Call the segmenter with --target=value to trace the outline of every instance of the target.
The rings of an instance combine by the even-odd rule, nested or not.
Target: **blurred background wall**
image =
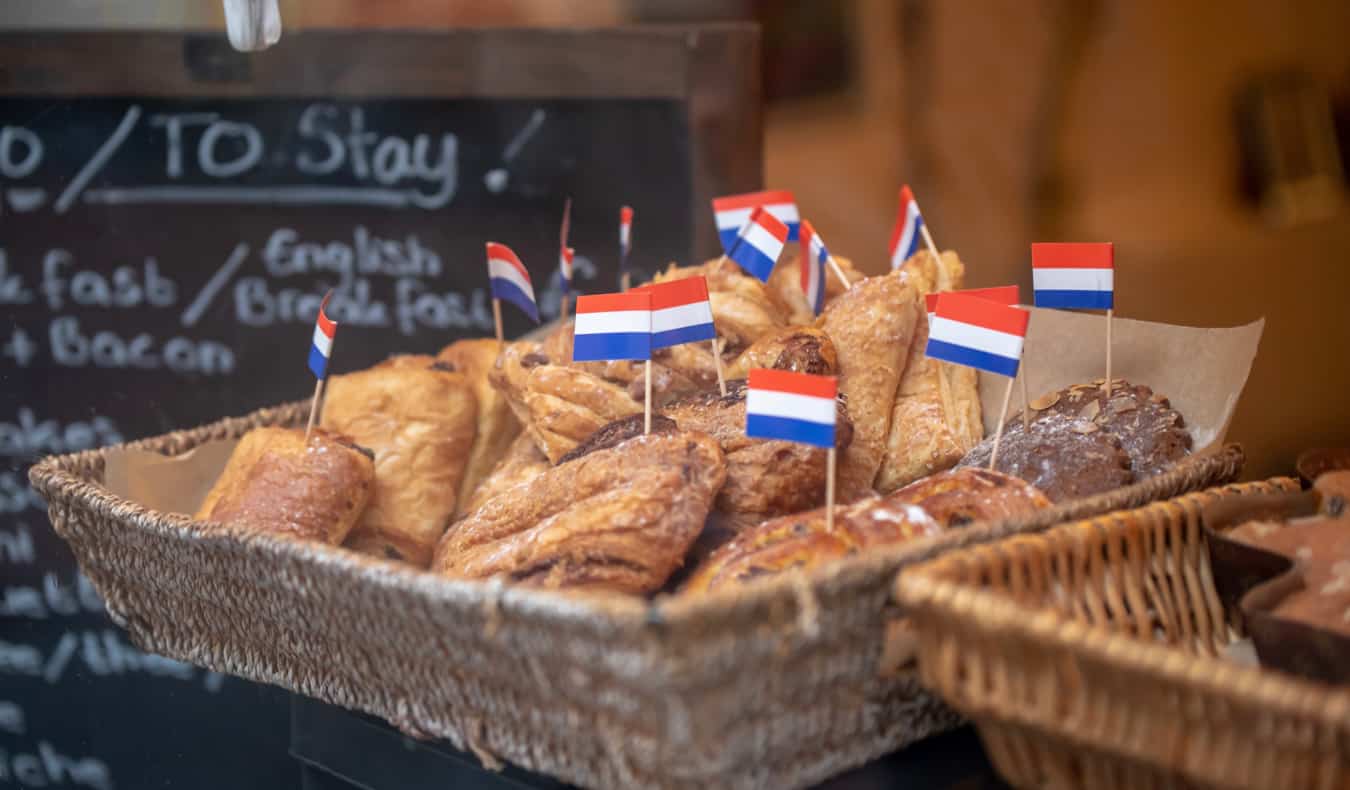
[[[441,27],[475,25],[596,25],[755,18],[764,26],[767,186],[795,190],[799,204],[837,251],[875,272],[884,268],[899,183],[912,184],[939,245],[960,251],[974,286],[1019,282],[1030,295],[1029,242],[1036,240],[1116,241],[1118,313],[1128,317],[1216,327],[1267,318],[1264,343],[1230,435],[1250,449],[1249,476],[1287,471],[1300,448],[1350,442],[1344,394],[1350,391],[1350,330],[1344,316],[1350,288],[1350,212],[1346,198],[1346,155],[1350,147],[1350,4],[1343,0],[1231,1],[1223,3],[1178,3],[1156,0],[282,0],[286,27]],[[214,27],[222,25],[219,2],[146,0],[9,0],[0,10],[3,27]]]

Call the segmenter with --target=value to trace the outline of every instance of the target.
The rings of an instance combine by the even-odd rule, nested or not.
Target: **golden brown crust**
[[[1022,515],[1051,506],[1050,500],[1037,488],[1017,477],[985,469],[961,468],[936,474],[910,484],[884,497],[886,503],[918,505],[946,529],[978,522],[997,521]]]
[[[877,490],[884,493],[933,473],[952,467],[984,437],[975,369],[929,360],[926,355],[927,331],[926,311],[920,310],[916,322],[915,335],[893,405],[885,455],[874,484]],[[902,265],[902,274],[922,295],[939,291],[960,289],[964,282],[964,266],[954,252],[944,252],[936,263],[927,251],[919,251]]]
[[[681,593],[704,593],[745,584],[756,579],[794,570],[805,572],[835,560],[881,546],[897,544],[916,538],[938,534],[942,528],[919,507],[891,502],[873,497],[845,506],[836,506],[834,532],[827,531],[824,507],[766,521],[745,531],[713,552],[691,575],[682,588]]]
[[[424,568],[454,510],[460,484],[476,432],[476,400],[466,375],[436,367],[436,359],[425,356],[396,357],[369,369],[328,379],[322,426],[349,436],[375,453],[376,485],[370,502],[349,539],[349,547],[377,556],[402,559]]]
[[[780,259],[771,274],[767,284],[778,300],[788,307],[788,323],[795,325],[811,324],[816,318],[801,287],[800,280],[800,255],[788,255]],[[848,283],[841,283],[831,266],[826,268],[826,303],[845,292],[849,286],[863,279],[865,275],[856,268],[849,259],[834,255],[833,259],[848,278]]]
[[[274,427],[261,427],[244,434],[195,516],[197,520],[232,524],[259,531],[286,534],[336,545],[341,544],[358,520],[374,488],[374,465],[369,455],[345,438],[322,430],[315,430],[306,444],[303,431]]]
[[[501,575],[518,582],[550,588],[593,589],[642,594],[657,590],[679,565],[703,525],[715,493],[725,477],[725,463],[714,439],[705,435],[685,432],[637,437],[550,469],[490,500],[449,531],[438,548],[434,566],[438,573],[465,578],[484,578]]]
[[[855,428],[853,442],[840,458],[838,481],[840,501],[849,502],[869,494],[885,453],[893,406],[900,379],[908,359],[921,302],[917,291],[898,270],[886,275],[868,278],[856,284],[827,307],[818,324],[833,341],[838,357],[840,391],[845,397]]]
[[[705,433],[717,439],[726,458],[727,468],[726,482],[717,496],[716,509],[723,514],[738,516],[730,522],[733,527],[757,522],[771,516],[798,511],[822,503],[825,489],[826,451],[822,448],[786,441],[752,439],[745,435],[746,409],[744,380],[727,381],[727,397],[713,391],[682,399],[668,405],[661,413],[674,420],[681,430]],[[842,451],[850,445],[854,431],[848,410],[840,402],[836,419],[836,446]]]
[[[795,326],[772,331],[759,339],[737,357],[725,370],[726,378],[747,378],[750,369],[766,368],[821,375],[834,375],[838,368],[837,353],[833,343],[825,332],[815,327]]]
[[[491,473],[481,482],[464,508],[465,513],[471,513],[487,501],[508,489],[532,479],[551,467],[547,458],[538,448],[531,437],[524,432],[516,437]]]
[[[467,461],[457,496],[456,518],[464,514],[474,491],[496,466],[521,430],[521,425],[514,415],[504,394],[491,385],[488,378],[502,347],[492,338],[457,340],[443,349],[437,354],[437,360],[448,363],[468,378],[477,403],[475,436]]]

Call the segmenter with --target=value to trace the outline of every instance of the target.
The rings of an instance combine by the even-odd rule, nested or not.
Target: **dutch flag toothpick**
[[[774,190],[719,197],[711,201],[720,241],[725,252],[729,255],[739,235],[754,211],[761,207],[774,216],[787,227],[788,233],[787,241],[797,241],[799,232],[799,216],[793,193],[785,190]]]

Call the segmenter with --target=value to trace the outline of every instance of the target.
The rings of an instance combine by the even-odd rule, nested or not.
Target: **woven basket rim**
[[[984,544],[973,551],[941,557],[915,565],[895,579],[894,598],[905,609],[927,608],[940,614],[946,622],[978,623],[979,629],[1019,635],[1058,649],[1073,651],[1099,662],[1118,665],[1124,670],[1152,675],[1169,682],[1191,685],[1216,696],[1241,697],[1246,703],[1260,705],[1274,712],[1318,718],[1350,738],[1350,689],[1186,651],[1164,644],[1144,641],[1107,627],[1084,623],[1050,606],[1033,606],[1008,599],[977,584],[954,580],[956,562],[986,568],[990,557],[1016,541],[1025,549],[1047,551],[1049,542],[1066,537],[1076,539],[1089,531],[1129,529],[1129,524],[1117,519],[1126,514],[1197,505],[1201,491],[1128,511],[1068,522],[1036,534],[1022,534]],[[1298,484],[1292,477],[1278,477],[1263,481],[1223,487],[1238,496],[1270,484]]]
[[[701,595],[662,595],[650,600],[628,595],[538,589],[491,580],[456,579],[343,549],[284,536],[238,530],[216,523],[199,522],[186,515],[159,512],[113,494],[99,483],[86,481],[71,471],[90,458],[105,459],[109,452],[132,449],[162,452],[161,447],[179,439],[189,448],[263,424],[282,424],[308,409],[308,400],[289,402],[198,426],[86,451],[45,457],[31,467],[28,475],[35,488],[51,502],[54,496],[86,502],[98,512],[122,511],[159,530],[179,531],[197,539],[228,537],[259,549],[299,560],[315,550],[324,551],[326,560],[385,585],[412,585],[434,600],[479,599],[486,590],[505,612],[523,615],[542,613],[593,626],[598,614],[615,629],[647,628],[657,623],[671,628],[691,623],[706,629],[720,620],[741,621],[747,613],[779,602],[785,594],[804,595],[855,588],[952,550],[1054,525],[1083,512],[1105,512],[1119,508],[1114,503],[1181,485],[1192,476],[1201,478],[1244,459],[1239,444],[1228,444],[1190,456],[1169,470],[1142,482],[1043,509],[1027,518],[971,524],[937,536],[915,540],[850,557],[802,573],[777,575]]]

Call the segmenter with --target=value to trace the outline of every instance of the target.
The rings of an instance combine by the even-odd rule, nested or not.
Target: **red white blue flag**
[[[325,378],[338,323],[330,319],[326,314],[326,307],[332,295],[331,290],[324,297],[319,307],[310,351],[308,357],[308,366],[318,380]]]
[[[954,363],[1014,378],[1018,369],[1030,315],[1026,310],[958,292],[946,292],[938,295],[934,317],[930,325],[926,355],[930,358]]]
[[[650,294],[644,291],[631,290],[623,293],[578,296],[574,324],[573,361],[650,360],[652,347],[652,307]]]
[[[735,242],[727,252],[727,257],[739,264],[745,271],[763,281],[767,281],[789,236],[789,228],[764,207],[754,209]]]
[[[925,295],[926,310],[929,324],[931,324],[934,317],[938,297],[945,293],[953,293],[974,296],[1010,306],[1014,306],[1020,304],[1020,296],[1018,286],[1001,286],[977,289],[968,289],[956,291],[931,293]]]
[[[710,300],[705,277],[698,276],[637,287],[629,290],[649,293],[651,298],[652,349],[659,349],[685,343],[712,340],[716,335]]]
[[[909,186],[903,185],[900,194],[900,205],[890,244],[890,257],[892,269],[898,268],[917,251],[922,241],[923,220],[916,200]]]
[[[785,440],[828,448],[835,447],[835,433],[837,382],[835,378],[773,369],[751,369],[748,376],[746,410],[746,436],[753,438]]]
[[[539,322],[538,310],[529,273],[514,252],[505,245],[489,241],[486,246],[490,283],[490,290],[493,298],[507,301],[515,305],[537,323]]]
[[[712,199],[712,205],[719,236],[724,251],[729,255],[741,231],[745,226],[754,210],[762,207],[786,226],[788,230],[788,241],[798,241],[800,219],[793,192],[783,190],[775,190],[727,196]]]
[[[808,220],[802,220],[800,234],[802,254],[799,259],[801,288],[815,315],[819,315],[823,310],[825,298],[825,287],[827,267],[830,255],[822,239]]]
[[[559,274],[562,285],[562,290],[564,294],[570,293],[573,274],[574,248],[569,247],[563,247],[560,252],[559,261]]]
[[[1034,302],[1037,307],[1069,309],[1113,309],[1114,252],[1112,243],[1032,243],[1032,257]]]
[[[632,224],[635,210],[628,206],[622,206],[620,210],[619,241],[619,270],[620,278],[628,269],[628,262],[632,244]]]

